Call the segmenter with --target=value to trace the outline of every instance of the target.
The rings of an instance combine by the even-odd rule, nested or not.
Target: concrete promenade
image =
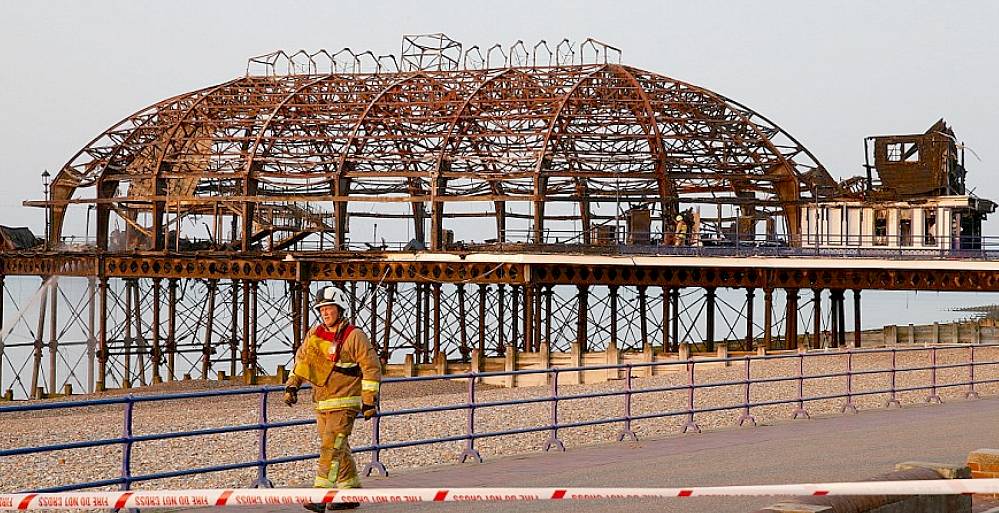
[[[581,486],[669,486],[767,484],[858,480],[893,470],[895,462],[915,460],[962,464],[970,451],[980,448],[999,448],[999,398],[974,401],[956,401],[941,405],[912,406],[901,409],[863,411],[859,414],[781,422],[755,428],[740,428],[574,449],[565,453],[531,454],[494,459],[483,464],[448,465],[417,472],[396,473],[388,478],[369,478],[364,481],[366,487]],[[780,501],[777,497],[733,499],[701,498],[620,502],[578,501],[523,503],[460,503],[389,505],[364,505],[357,511],[422,513],[571,511],[576,512],[631,512],[635,511],[744,513]],[[306,511],[296,506],[239,508],[246,512]]]

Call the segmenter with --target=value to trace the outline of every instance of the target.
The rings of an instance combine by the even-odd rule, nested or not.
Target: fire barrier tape
[[[612,488],[590,487],[566,488],[395,488],[330,490],[313,488],[148,490],[105,492],[76,492],[0,494],[0,510],[30,510],[45,509],[56,510],[90,508],[155,508],[290,505],[306,503],[336,503],[341,502],[384,503],[498,501],[578,500],[693,497],[704,496],[806,496],[909,495],[999,494],[999,479],[941,479],[936,480],[888,481],[800,484],[720,486],[677,488]]]

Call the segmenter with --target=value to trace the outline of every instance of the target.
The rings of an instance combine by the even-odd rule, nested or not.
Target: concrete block
[[[433,364],[434,366],[434,372],[438,375],[447,375],[448,371],[448,362],[446,357],[443,353],[439,353],[434,356]]]
[[[570,367],[577,368],[582,366],[583,358],[580,344],[577,342],[570,343]],[[583,380],[582,373],[578,371],[563,374],[561,378],[565,384],[582,384]]]
[[[767,350],[765,346],[761,345],[757,347],[757,356],[766,356],[767,354]]]
[[[609,365],[619,365],[621,356],[615,341],[609,342],[605,352],[606,364]],[[613,380],[620,379],[620,373],[619,369],[607,369],[606,374],[606,380]]]
[[[678,346],[678,358],[681,360],[687,360],[691,358],[690,345],[686,343],[681,342]]]
[[[940,344],[940,326],[938,322],[934,322],[932,330],[932,344]]]
[[[909,322],[908,329],[908,339],[907,339],[909,344],[914,344],[915,342],[915,329],[913,324]]]
[[[910,461],[896,464],[894,470],[899,471],[919,468],[932,470],[938,473],[942,477],[946,479],[965,479],[971,477],[970,471],[967,466],[946,464],[930,462]]]

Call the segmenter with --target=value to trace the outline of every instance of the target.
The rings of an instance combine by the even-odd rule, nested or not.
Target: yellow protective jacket
[[[363,404],[374,405],[381,381],[381,364],[375,350],[364,333],[344,321],[330,330],[320,323],[311,329],[296,353],[294,371],[287,381],[286,386],[300,387],[303,381],[309,381],[313,387],[313,397],[316,411],[349,410],[360,411]]]

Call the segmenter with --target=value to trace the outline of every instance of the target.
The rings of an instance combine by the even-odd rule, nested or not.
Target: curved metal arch
[[[663,180],[663,183],[668,185],[669,189],[663,192],[679,198],[675,181],[667,175],[665,168],[665,160],[668,155],[663,144],[663,137],[656,118],[655,111],[652,107],[650,99],[642,86],[630,71],[618,64],[612,64],[608,67],[616,74],[625,78],[632,86],[641,99],[644,111],[651,121],[652,136],[649,140],[649,146],[659,152],[659,157],[656,161],[656,172],[657,178]],[[638,121],[639,116],[635,115]]]
[[[349,155],[352,154],[351,149],[360,129],[367,122],[368,116],[381,99],[394,89],[418,78],[428,79],[431,83],[442,84],[440,81],[421,71],[419,71],[389,84],[381,91],[375,95],[365,108],[358,120],[353,127],[342,152],[337,165],[337,176],[343,176],[345,164]],[[452,91],[444,87],[443,89],[447,91]]]
[[[290,102],[295,97],[304,90],[318,84],[337,76],[337,73],[330,73],[312,81],[308,81],[302,85],[289,92],[285,97],[271,112],[263,124],[258,130],[252,146],[248,152],[249,157],[244,167],[244,176],[249,178],[253,172],[253,166],[259,147],[264,135],[272,122],[276,117],[280,110]]]
[[[200,98],[193,104],[179,117],[177,122],[171,127],[165,140],[167,143],[157,159],[153,169],[153,173],[154,179],[160,179],[163,161],[169,150],[169,144],[174,138],[177,131],[187,120],[192,113],[206,100],[221,90],[234,85],[238,83],[250,80],[250,77],[239,77],[239,78],[226,82],[217,86]]]
[[[449,147],[447,143],[451,142],[456,145],[464,135],[463,133],[456,134],[455,130],[461,119],[471,105],[481,92],[488,86],[497,82],[508,75],[518,75],[527,78],[536,83],[530,75],[517,68],[504,68],[498,73],[479,83],[465,99],[450,122],[436,163],[435,168],[439,170],[444,157],[454,149]],[[537,85],[544,90],[548,90],[539,83]]]

